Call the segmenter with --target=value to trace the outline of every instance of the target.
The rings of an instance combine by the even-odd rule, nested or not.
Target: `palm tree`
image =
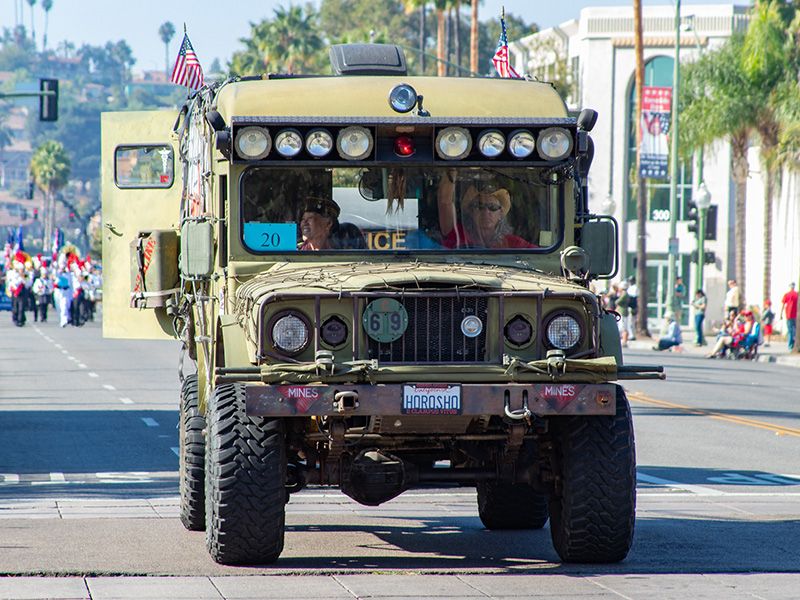
[[[749,164],[747,155],[756,117],[762,109],[764,90],[755,89],[753,80],[747,77],[742,67],[744,54],[744,36],[737,34],[730,38],[720,47],[703,55],[697,62],[686,65],[682,68],[683,82],[679,101],[681,146],[684,154],[696,148],[701,148],[718,140],[727,139],[731,145],[732,176],[735,189],[734,239],[735,253],[735,277],[741,289],[741,302],[745,304],[746,266],[746,185],[749,172]]]
[[[45,21],[43,39],[43,51],[46,51],[47,47],[47,35],[49,20],[49,13],[52,8],[53,4],[53,0],[42,0],[42,7],[45,13]]]
[[[34,17],[34,13],[33,8],[36,2],[36,0],[27,0],[28,3],[30,7],[31,15],[31,30],[32,34],[31,37],[34,42],[34,47],[35,45],[35,38]]]
[[[43,250],[47,252],[52,237],[53,225],[55,221],[55,200],[57,192],[65,187],[69,178],[71,166],[69,158],[64,147],[59,141],[49,140],[40,145],[33,154],[30,164],[30,171],[36,186],[43,192],[45,198],[43,208],[44,229]]]
[[[425,52],[426,42],[426,16],[428,0],[401,0],[403,4],[405,13],[409,15],[416,10],[419,9],[419,45],[420,67],[419,74],[424,76],[426,65],[426,56]]]
[[[170,75],[170,70],[169,66],[170,62],[169,51],[169,44],[175,33],[175,26],[169,21],[168,21],[161,24],[158,30],[158,33],[162,42],[165,46],[165,72],[168,78]]]
[[[3,103],[0,107],[0,188],[5,187],[5,158],[4,154],[5,148],[13,143],[13,137],[11,131],[6,122],[8,117],[8,111],[6,106]]]
[[[474,73],[478,72],[478,53],[479,31],[478,6],[481,0],[471,0],[471,15],[470,38],[470,70]]]
[[[441,77],[446,75],[446,65],[445,58],[446,50],[445,43],[446,37],[445,16],[445,12],[448,6],[448,0],[434,0],[434,4],[437,18],[437,75]]]

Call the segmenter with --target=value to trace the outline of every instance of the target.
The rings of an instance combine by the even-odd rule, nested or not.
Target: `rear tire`
[[[181,392],[179,454],[180,519],[187,530],[202,531],[205,527],[205,441],[204,437],[205,419],[199,411],[198,379],[196,373],[185,377]]]
[[[248,416],[245,413],[245,392],[242,384],[218,385],[209,401],[206,464],[206,545],[213,559],[218,563],[230,565],[268,564],[276,561],[283,549],[284,541],[285,509],[287,494],[285,487],[287,464],[283,420]]]
[[[547,496],[536,492],[531,486],[524,484],[501,484],[489,482],[479,482],[476,487],[477,491],[479,515],[484,526],[491,530],[528,529],[542,529],[548,520],[548,509]]]
[[[635,494],[636,482],[634,437],[629,403],[621,386],[616,386],[616,415],[612,417],[582,416],[556,418],[552,420],[560,483],[550,501],[551,536],[556,551],[564,562],[607,563],[622,561],[627,555],[632,543],[635,519]]]

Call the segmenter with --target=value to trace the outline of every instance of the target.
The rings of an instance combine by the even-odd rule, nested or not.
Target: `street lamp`
[[[675,53],[673,75],[672,104],[671,111],[672,120],[670,133],[671,139],[670,209],[668,263],[666,305],[669,310],[675,310],[681,308],[675,306],[676,263],[678,254],[677,223],[678,202],[677,195],[678,163],[678,99],[680,88],[680,45],[681,23],[680,14],[681,0],[676,0],[675,26]]]
[[[705,182],[701,181],[694,195],[693,199],[697,207],[699,215],[698,223],[697,240],[698,247],[697,256],[698,260],[697,264],[696,289],[703,289],[704,274],[705,256],[704,245],[706,233],[706,223],[708,210],[711,204],[711,195],[706,186]]]

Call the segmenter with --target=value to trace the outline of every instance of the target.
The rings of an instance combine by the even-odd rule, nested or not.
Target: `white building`
[[[596,147],[589,184],[591,208],[594,212],[613,214],[621,225],[621,275],[635,275],[636,235],[636,193],[631,181],[635,166],[635,130],[632,123],[635,63],[633,7],[600,7],[582,9],[578,18],[510,43],[511,61],[517,71],[545,80],[565,77],[571,89],[567,99],[570,110],[592,107],[600,114],[592,135]],[[720,142],[704,150],[702,174],[717,211],[716,240],[706,242],[706,250],[715,253],[716,262],[705,267],[704,286],[709,298],[708,321],[720,320],[727,280],[734,277],[734,187],[730,172],[731,152],[728,142]],[[773,211],[772,301],[779,309],[781,296],[800,273],[800,177],[787,173]],[[749,20],[748,7],[729,5],[691,5],[682,7],[680,63],[696,60],[699,54],[720,45],[734,32],[745,32]],[[662,313],[666,289],[669,234],[669,181],[648,180],[649,205],[647,230],[649,313],[654,319]],[[645,85],[672,87],[675,50],[675,5],[643,6]],[[764,202],[758,148],[751,148],[747,206],[747,265],[745,294],[748,304],[761,304],[765,298],[762,291]],[[680,165],[677,272],[690,290],[689,301],[696,285],[696,266],[690,258],[697,240],[687,227],[688,203],[698,186],[698,159]],[[688,322],[686,310],[682,321]]]

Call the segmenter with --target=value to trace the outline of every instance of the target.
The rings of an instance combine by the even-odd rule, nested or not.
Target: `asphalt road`
[[[800,419],[797,369],[776,364],[708,361],[696,356],[630,352],[628,362],[643,363],[663,360],[668,369],[668,382],[628,382],[637,439],[639,491],[635,543],[627,560],[617,565],[561,565],[552,548],[548,531],[492,533],[481,528],[472,488],[417,489],[377,508],[362,507],[334,490],[308,490],[294,496],[287,508],[286,550],[276,565],[266,568],[236,568],[217,565],[206,554],[203,534],[184,530],[177,518],[177,345],[173,342],[137,342],[101,339],[99,323],[64,330],[52,322],[13,328],[7,313],[0,313],[0,575],[159,575],[212,577],[225,575],[300,574],[355,576],[376,572],[403,575],[434,573],[462,577],[486,574],[566,575],[552,597],[577,595],[573,576],[635,578],[646,591],[660,575],[679,578],[678,590],[693,589],[713,573],[723,590],[744,574],[761,574],[759,593],[773,589],[772,597],[789,597],[787,579],[800,585]],[[673,597],[666,595],[617,592],[608,580],[595,590],[601,597]]]

